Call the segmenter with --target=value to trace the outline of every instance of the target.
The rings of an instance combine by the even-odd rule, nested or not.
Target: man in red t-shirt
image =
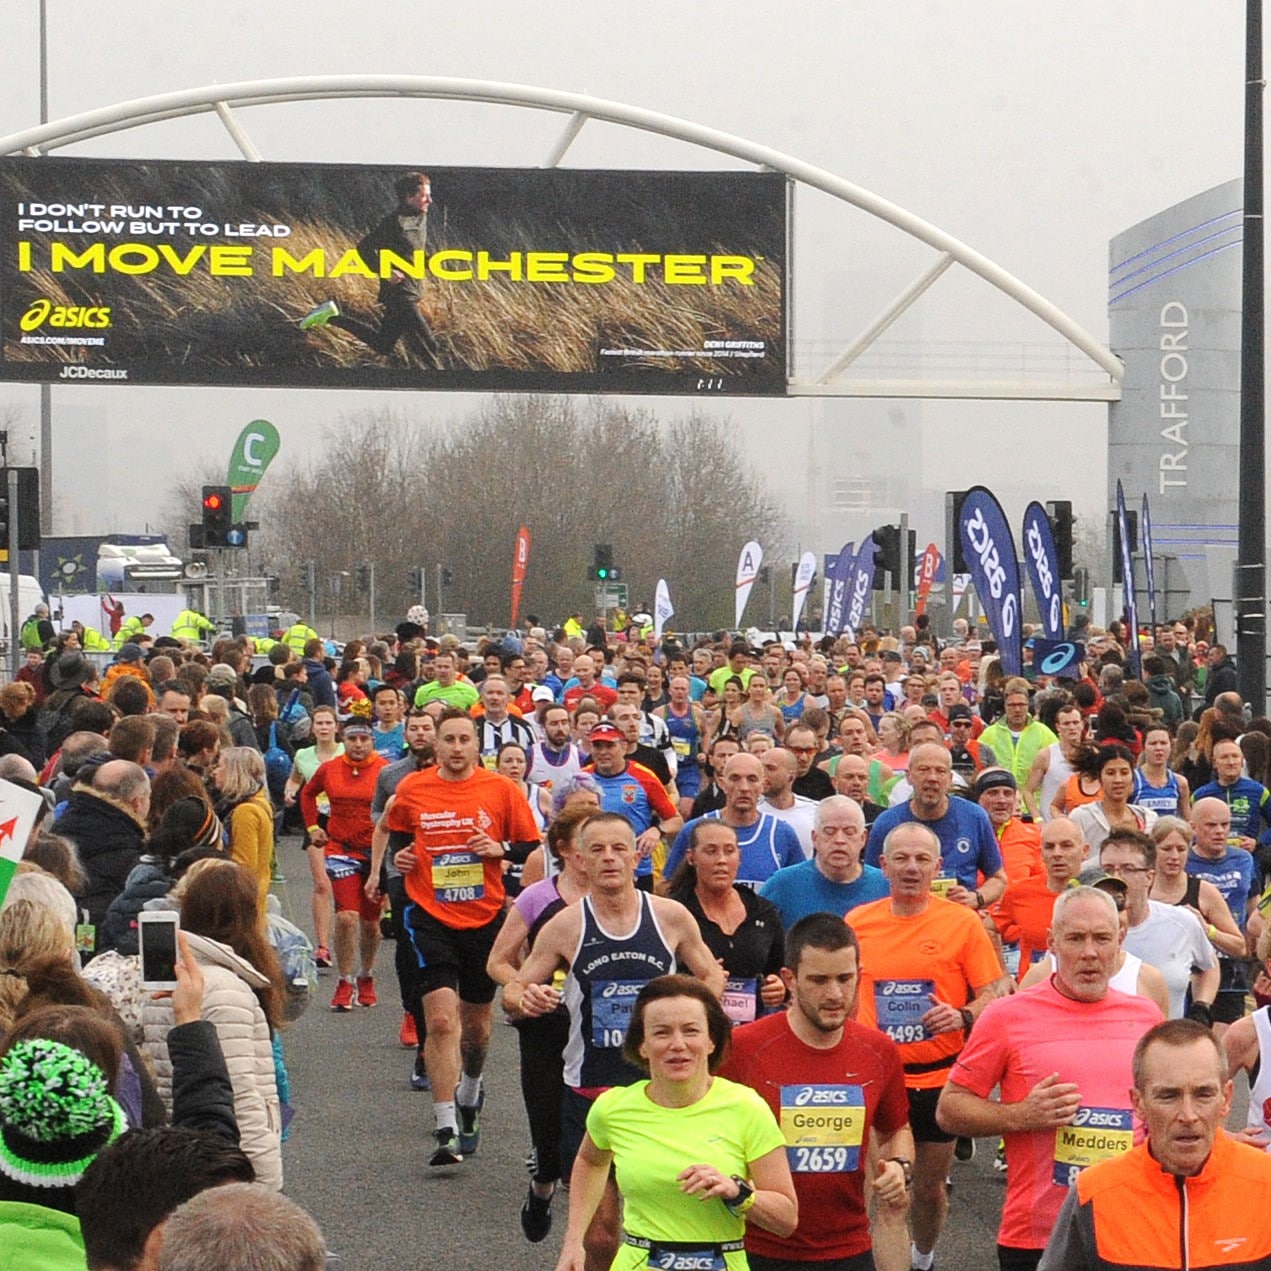
[[[583,654],[574,659],[573,668],[577,683],[565,689],[563,695],[563,702],[572,714],[578,702],[585,697],[591,698],[598,703],[602,711],[607,711],[617,699],[616,690],[601,682],[596,675],[597,667],[591,656]]]
[[[747,1229],[746,1250],[751,1271],[778,1271],[782,1268],[832,1266],[838,1271],[874,1267],[865,1186],[868,1168],[876,1201],[875,1243],[893,1255],[893,1264],[906,1263],[909,1251],[906,1223],[914,1145],[908,1122],[908,1101],[898,1046],[884,1034],[854,1022],[859,982],[859,946],[852,928],[834,915],[822,913],[804,917],[787,932],[783,978],[791,995],[790,1009],[736,1029],[721,1075],[752,1087],[768,1102],[784,1133],[800,1211],[799,1228],[783,1240],[753,1224]]]
[[[301,789],[301,806],[312,849],[324,851],[326,872],[331,881],[335,911],[334,954],[339,977],[331,1004],[332,1011],[350,1012],[355,999],[360,1006],[373,1007],[378,1003],[372,973],[381,938],[379,925],[383,902],[377,893],[372,897],[363,888],[369,877],[373,824],[370,811],[380,769],[388,762],[374,750],[374,732],[370,719],[355,716],[346,723],[343,731],[344,753],[320,765]],[[318,826],[318,794],[325,793],[331,806],[325,831]],[[354,985],[353,972],[355,947],[360,954],[361,972]]]
[[[937,1106],[937,1119],[946,1132],[975,1137],[1003,1137],[1008,1165],[1007,1188],[998,1240],[999,1266],[1010,1271],[1034,1271],[1069,1189],[1082,1168],[1128,1151],[1133,1146],[1132,1063],[1138,1040],[1163,1018],[1159,1007],[1147,998],[1123,994],[1109,987],[1120,949],[1120,923],[1113,896],[1094,888],[1078,887],[1063,891],[1055,901],[1049,943],[1057,969],[1046,982],[987,1005],[955,1063]],[[989,1097],[1000,1084],[999,1098]]]
[[[487,960],[503,921],[503,860],[508,854],[522,861],[541,840],[528,802],[516,783],[479,765],[476,722],[463,711],[451,709],[440,715],[435,746],[437,766],[404,777],[375,829],[374,860],[381,860],[392,830],[413,834],[413,846],[395,857],[410,901],[401,919],[412,944],[418,971],[416,990],[422,1001],[426,1026],[425,1065],[432,1082],[437,1145],[429,1164],[437,1167],[457,1164],[477,1150],[483,1101],[482,1074],[490,1035],[495,984],[486,972]]]

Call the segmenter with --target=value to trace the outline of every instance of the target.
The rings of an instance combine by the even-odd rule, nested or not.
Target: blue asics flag
[[[1021,609],[1019,567],[1009,526],[998,499],[985,487],[975,486],[966,495],[961,506],[958,529],[967,566],[997,643],[1003,670],[1009,675],[1020,675],[1022,671]]]

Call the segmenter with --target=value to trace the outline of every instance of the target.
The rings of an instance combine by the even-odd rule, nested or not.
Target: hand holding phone
[[[200,1020],[205,983],[201,968],[190,951],[186,934],[178,930],[177,934],[180,954],[176,967],[177,988],[171,994],[175,1024],[180,1025]]]

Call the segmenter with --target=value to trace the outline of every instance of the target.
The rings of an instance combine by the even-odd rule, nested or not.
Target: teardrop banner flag
[[[740,554],[737,568],[735,586],[735,627],[740,628],[741,618],[744,611],[763,559],[763,550],[758,542],[750,541],[743,548]]]
[[[0,903],[2,903],[25,850],[38,813],[44,804],[40,793],[0,779]]]
[[[523,585],[527,575],[531,541],[530,534],[527,527],[520,526],[515,540],[511,590],[511,615],[510,626],[515,629],[520,608]]]
[[[863,541],[856,555],[848,581],[846,596],[846,611],[843,630],[852,640],[856,639],[872,589],[875,568],[874,561],[876,547],[872,534]]]
[[[915,615],[920,616],[925,613],[931,589],[935,579],[940,557],[936,543],[929,543],[924,551],[919,567]]]
[[[247,425],[240,434],[231,453],[227,481],[231,488],[231,517],[235,524],[244,520],[248,503],[269,465],[276,456],[280,447],[280,436],[273,424],[265,420],[255,420]]]
[[[968,492],[961,506],[958,530],[971,578],[998,646],[1002,667],[1006,674],[1016,676],[1022,673],[1021,607],[1019,566],[1009,526],[998,499],[986,487],[976,486]]]
[[[654,636],[655,642],[661,642],[665,623],[674,613],[667,583],[664,579],[659,579],[655,591],[654,620]]]
[[[1140,646],[1132,551],[1128,531],[1128,518],[1122,482],[1118,478],[1117,487],[1117,505],[1116,512],[1118,524],[1123,582],[1124,609],[1126,621],[1130,629],[1130,649],[1131,663],[1136,677],[1141,673]]]
[[[816,555],[808,550],[800,558],[796,571],[793,595],[792,629],[797,633],[800,619],[813,578],[816,572]]]
[[[1153,636],[1155,637],[1158,623],[1157,616],[1157,601],[1154,574],[1154,557],[1150,511],[1147,493],[1143,497],[1141,519],[1142,535],[1148,603]]]
[[[829,572],[829,592],[826,609],[825,630],[827,634],[836,635],[842,631],[846,607],[847,585],[855,560],[854,544],[850,541],[844,544],[835,561],[833,568]]]
[[[1038,501],[1032,501],[1025,510],[1022,531],[1025,566],[1039,607],[1045,640],[1062,641],[1063,633],[1062,596],[1057,551],[1049,518],[1043,506]]]

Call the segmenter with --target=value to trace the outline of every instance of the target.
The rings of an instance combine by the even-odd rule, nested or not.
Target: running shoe
[[[995,1172],[1006,1174],[1008,1168],[1005,1151],[1004,1140],[999,1140],[996,1150],[993,1165]]]
[[[454,1130],[448,1128],[435,1131],[436,1147],[429,1160],[430,1167],[443,1167],[457,1164],[462,1162],[464,1158],[462,1153],[459,1149],[459,1140]]]
[[[480,1143],[480,1115],[484,1102],[484,1088],[481,1089],[476,1106],[468,1107],[461,1104],[456,1105],[459,1118],[459,1134],[458,1138],[460,1151],[466,1155],[475,1154]]]
[[[520,1212],[520,1219],[523,1232],[527,1240],[532,1243],[539,1243],[545,1239],[551,1230],[552,1222],[551,1208],[555,1190],[546,1199],[537,1195],[531,1182]]]
[[[325,325],[334,317],[339,316],[339,310],[335,301],[329,300],[314,308],[299,321],[300,330],[307,330]]]
[[[373,976],[359,976],[356,983],[357,989],[357,1005],[364,1007],[375,1007],[378,1002]]]
[[[419,1044],[416,1024],[413,1016],[408,1012],[403,1012],[403,1018],[399,1033],[399,1042],[405,1048],[417,1049]]]
[[[968,1162],[974,1159],[976,1147],[974,1138],[958,1137],[955,1144],[955,1159],[961,1162]]]
[[[320,945],[315,951],[315,964],[321,970],[330,968],[331,964],[330,950],[326,945]]]
[[[330,1010],[337,1012],[348,1012],[352,1009],[354,998],[354,986],[351,981],[341,978],[337,983],[331,1003]]]
[[[431,1090],[431,1081],[427,1072],[423,1055],[419,1054],[415,1058],[410,1079],[410,1087],[412,1091],[426,1092]]]

